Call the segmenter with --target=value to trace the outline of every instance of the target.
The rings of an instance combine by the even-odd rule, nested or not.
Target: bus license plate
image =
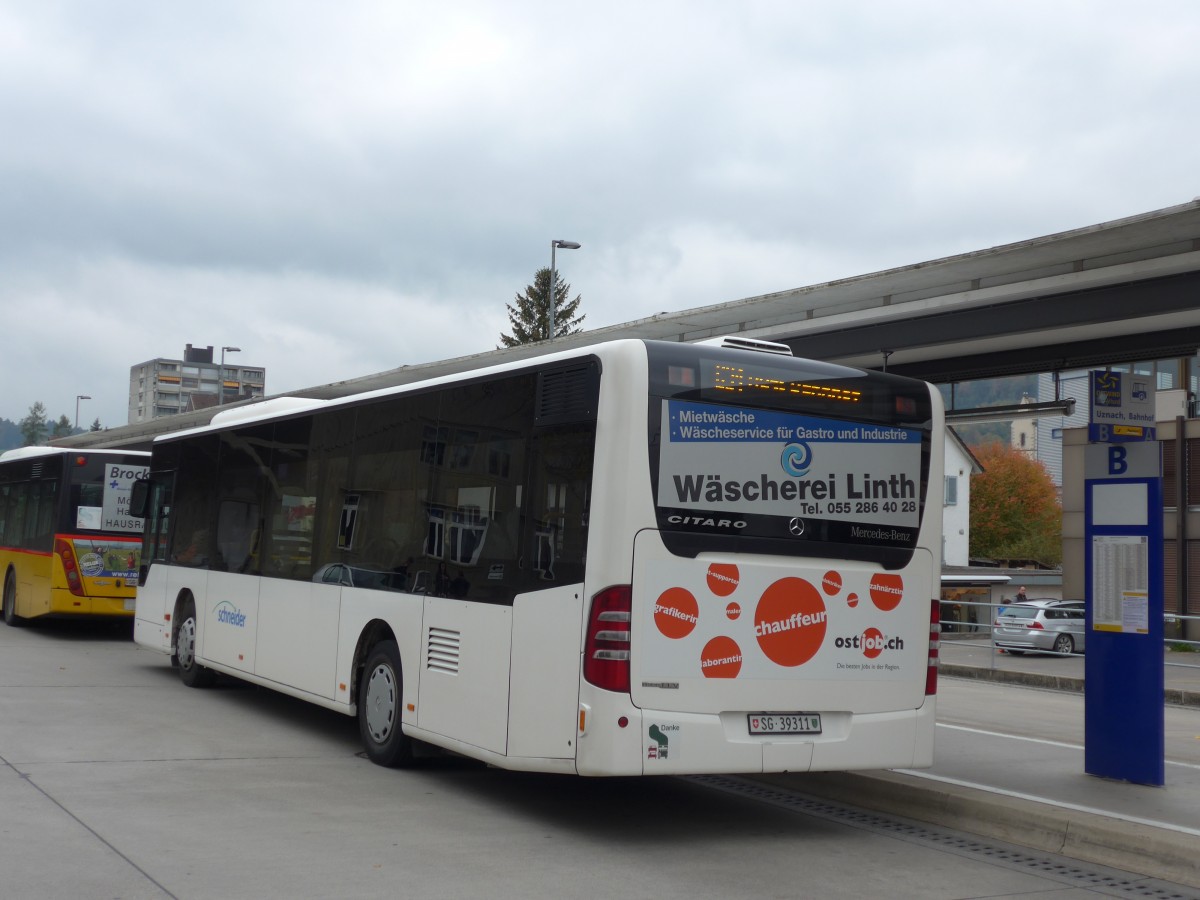
[[[786,713],[761,713],[748,715],[749,734],[785,735],[792,734],[819,734],[822,730],[820,714]]]

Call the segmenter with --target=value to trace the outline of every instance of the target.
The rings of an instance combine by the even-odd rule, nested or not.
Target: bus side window
[[[526,453],[532,436],[534,380],[527,374],[456,387],[445,394],[436,430],[428,429],[424,455],[430,462],[430,495],[424,552],[430,594],[485,603],[510,604],[523,587],[524,575],[521,542],[522,506],[529,500],[523,484],[527,474]]]
[[[262,524],[257,546],[251,551],[260,557],[262,574],[307,581],[314,575],[313,544],[317,518],[316,471],[326,440],[338,441],[336,430],[331,434],[325,416],[315,419],[287,420],[275,423],[269,443],[269,476],[263,502]]]
[[[163,535],[169,540],[169,547],[164,551],[172,562],[191,567],[206,566],[211,558],[211,535],[215,512],[213,505],[216,483],[217,436],[213,435],[202,440],[177,446],[168,444],[161,453],[163,466],[177,472],[173,486],[165,498],[172,520]]]
[[[151,560],[156,561],[164,561],[166,557],[166,552],[168,545],[170,518],[170,505],[163,505],[156,508],[151,533]]]
[[[259,514],[259,505],[237,500],[223,500],[219,506],[217,529],[217,548],[225,570],[235,572],[251,571],[257,568],[254,557],[257,551]]]
[[[11,543],[6,534],[6,524],[9,520],[13,494],[11,484],[0,485],[0,546]]]
[[[262,525],[262,499],[268,486],[273,486],[274,480],[269,466],[274,426],[268,423],[222,434],[218,464],[216,538],[214,558],[210,567],[219,570],[251,574],[259,574],[261,561],[258,554],[260,533]]]
[[[594,423],[559,427],[536,436],[532,462],[529,519],[529,562],[527,591],[545,588],[551,583],[566,584],[582,580],[586,553],[595,434]]]
[[[56,502],[58,483],[52,480],[50,481],[35,482],[31,498],[35,505],[30,509],[26,519],[27,528],[25,546],[31,549],[49,548],[55,529]]]

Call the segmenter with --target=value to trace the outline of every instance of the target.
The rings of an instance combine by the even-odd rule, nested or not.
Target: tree
[[[102,430],[102,426],[100,421],[98,417],[94,419],[94,420],[89,429],[92,432],[98,432]]]
[[[512,328],[512,335],[501,333],[501,347],[505,348],[546,340],[549,333],[549,307],[547,299],[550,295],[549,286],[551,273],[548,266],[536,271],[534,283],[526,288],[525,293],[515,295],[515,304],[506,304]],[[581,295],[577,295],[574,300],[568,301],[570,285],[562,281],[555,272],[554,307],[554,337],[578,333],[585,316],[575,317],[581,301]]]
[[[52,427],[50,436],[51,440],[71,436],[75,430],[71,421],[64,413]]]
[[[27,415],[20,421],[19,426],[24,442],[24,446],[35,446],[43,444],[46,440],[49,430],[49,426],[44,405],[39,401],[31,406]]]
[[[998,560],[1033,560],[1049,566],[1060,565],[1062,557],[1062,512],[1054,483],[1044,465],[998,440],[971,449],[985,471],[972,479],[970,502],[970,555]]]

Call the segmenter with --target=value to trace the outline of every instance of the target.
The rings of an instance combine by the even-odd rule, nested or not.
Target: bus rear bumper
[[[935,703],[931,696],[917,709],[859,714],[831,711],[822,713],[822,733],[769,736],[749,734],[748,713],[700,714],[645,710],[595,696],[585,710],[589,727],[579,736],[578,771],[581,775],[682,774],[743,774],[929,767],[932,763]]]
[[[49,615],[64,615],[106,616],[128,618],[134,615],[135,599],[132,593],[127,597],[97,596],[89,597],[72,594],[68,589],[51,589]]]

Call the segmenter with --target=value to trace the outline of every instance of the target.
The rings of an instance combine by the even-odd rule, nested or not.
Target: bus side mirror
[[[150,497],[150,481],[145,479],[134,480],[131,486],[129,504],[129,513],[132,517],[144,519],[147,517]]]

